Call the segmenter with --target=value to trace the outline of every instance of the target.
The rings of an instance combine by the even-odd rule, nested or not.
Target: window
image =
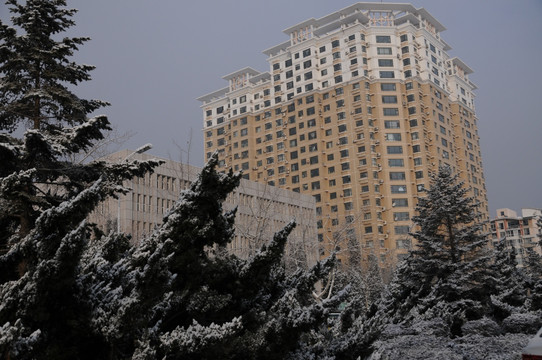
[[[382,96],[382,102],[388,104],[396,104],[397,102],[397,96],[391,95],[384,95],[386,96]]]
[[[409,107],[408,110],[409,115],[417,114],[416,113],[416,107],[412,106],[414,107]]]
[[[414,164],[415,166],[419,166],[422,165],[422,158],[414,158]]]
[[[387,129],[399,129],[400,127],[400,121],[398,120],[385,120],[384,122],[386,130]]]
[[[381,90],[384,91],[395,91],[396,89],[396,84],[394,83],[381,83]]]
[[[407,46],[405,46],[401,48],[402,55],[403,54],[409,53],[409,47]]]
[[[376,38],[376,42],[379,43],[391,43],[391,37],[386,35],[377,35]]]
[[[407,192],[406,187],[406,185],[391,185],[391,193],[394,194],[405,193]]]
[[[378,59],[378,66],[383,67],[393,67],[393,60],[391,59]]]
[[[386,116],[395,116],[399,115],[399,111],[398,108],[383,108],[383,115]]]
[[[420,179],[423,178],[423,171],[416,171],[415,174],[416,179]]]
[[[303,57],[311,56],[310,55],[311,53],[311,49],[310,48],[308,49],[303,50]]]
[[[353,203],[351,202],[345,202],[344,205],[345,210],[352,210],[353,208]]]
[[[393,213],[394,219],[394,221],[406,221],[410,220],[409,213],[410,212],[395,212]]]
[[[392,55],[392,51],[391,47],[377,47],[377,54],[380,55]]]
[[[413,153],[417,153],[421,151],[420,145],[413,145],[412,148]]]
[[[399,133],[386,133],[385,136],[386,141],[401,141],[401,134]]]
[[[343,149],[345,150],[341,150],[340,153],[340,157],[343,158],[348,157],[349,155],[348,149]]]
[[[395,78],[394,73],[393,71],[380,71],[379,74],[380,74],[380,78]]]
[[[392,207],[408,207],[408,199],[396,198],[394,199],[392,199]]]
[[[406,34],[404,34],[400,36],[400,40],[401,42],[405,42],[408,41],[408,35]]]
[[[399,226],[395,226],[394,229],[394,233],[399,235],[400,234],[404,235],[408,234],[409,230],[409,226],[401,225]]]
[[[404,165],[404,160],[402,159],[388,159],[388,163],[389,167],[403,167]]]
[[[331,46],[332,44],[332,48],[339,47],[340,45],[340,41],[338,40],[334,40],[333,42],[332,40]]]
[[[387,153],[390,154],[402,154],[403,152],[402,146],[387,146]]]
[[[344,175],[346,176],[342,176],[342,182],[343,184],[347,184],[351,183],[351,176],[349,175]]]
[[[389,175],[390,180],[405,180],[406,178],[405,173],[403,172],[390,172]]]

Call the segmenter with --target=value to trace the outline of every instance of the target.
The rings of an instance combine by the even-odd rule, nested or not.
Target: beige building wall
[[[314,265],[318,257],[317,248],[315,201],[311,196],[293,192],[264,184],[242,179],[240,185],[227,198],[224,204],[225,211],[237,207],[234,238],[230,245],[230,250],[244,258],[254,254],[291,220],[295,220],[297,224],[289,238],[286,253],[289,267]],[[91,221],[96,222],[105,233],[119,231],[132,235],[134,243],[153,232],[162,222],[163,218],[179,198],[180,192],[188,188],[198,175],[201,169],[192,166],[146,154],[135,154],[128,149],[109,155],[108,159],[113,162],[122,161],[127,158],[143,160],[156,159],[164,161],[153,173],[140,178],[136,177],[129,181],[125,181],[124,186],[132,190],[125,195],[121,195],[119,199],[110,198],[100,204],[90,217]]]
[[[444,27],[424,9],[417,9],[408,4],[358,3],[319,19],[310,19],[283,31],[290,39],[264,51],[270,65],[269,73],[245,68],[225,76],[229,86],[198,98],[202,103],[206,157],[218,150],[222,169],[243,170],[247,179],[313,196],[316,200],[319,252],[322,257],[338,250],[342,261],[348,261],[352,249],[377,254],[384,266],[394,263],[397,258],[405,255],[412,244],[408,235],[418,196],[422,196],[429,183],[429,175],[441,166],[448,166],[461,176],[479,203],[480,220],[489,220],[485,185],[474,104],[474,85],[467,76],[473,71],[458,58],[451,58],[447,52],[452,48],[440,37]]]
[[[519,266],[523,266],[526,260],[527,254],[527,249],[531,249],[542,256],[542,250],[540,243],[542,232],[542,228],[539,227],[537,222],[542,218],[542,210],[538,209],[522,209],[522,216],[518,216],[516,212],[507,208],[503,208],[496,211],[497,215],[495,219],[491,220],[491,237],[494,244],[496,244],[500,241],[506,241],[508,246],[513,247],[516,252],[516,259]]]

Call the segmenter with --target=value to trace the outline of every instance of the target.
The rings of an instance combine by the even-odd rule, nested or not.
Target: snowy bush
[[[501,329],[499,325],[494,321],[486,317],[482,318],[483,319],[469,321],[464,324],[461,329],[464,336],[474,335],[489,336],[496,336],[501,334]]]
[[[526,313],[515,313],[504,319],[502,325],[505,332],[512,333],[535,334],[542,325],[542,314],[539,312],[530,312]]]

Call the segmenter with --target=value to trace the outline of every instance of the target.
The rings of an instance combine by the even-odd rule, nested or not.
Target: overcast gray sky
[[[111,101],[112,106],[102,110],[121,131],[134,131],[134,135],[124,146],[134,149],[148,141],[155,146],[149,153],[175,160],[180,160],[179,145],[186,152],[190,141],[190,163],[199,166],[203,164],[202,114],[197,97],[228,85],[221,77],[247,65],[261,71],[269,70],[263,50],[286,40],[283,29],[312,17],[317,18],[350,5],[355,1],[339,0],[181,0],[68,0],[68,7],[80,9],[75,18],[77,25],[69,34],[90,36],[92,40],[84,45],[76,56],[77,61],[97,66],[92,81],[80,86],[76,93],[82,97]],[[518,211],[523,207],[542,208],[542,76],[542,1],[538,0],[420,0],[409,2],[418,7],[424,7],[447,28],[442,37],[452,48],[450,55],[459,57],[475,71],[469,78],[478,85],[476,106],[479,123],[483,161],[489,197],[490,216],[495,217],[495,208],[508,207]],[[0,6],[0,17],[4,20],[8,18],[6,5]]]

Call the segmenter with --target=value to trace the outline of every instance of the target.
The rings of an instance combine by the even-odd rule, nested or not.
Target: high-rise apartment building
[[[542,228],[539,227],[538,223],[542,218],[542,210],[526,208],[521,211],[520,218],[515,211],[507,208],[497,209],[497,217],[491,221],[491,236],[493,245],[500,241],[506,241],[507,246],[514,248],[516,255],[516,259],[519,266],[523,266],[528,255],[528,249],[536,252],[542,256],[542,249],[539,242],[542,235]]]
[[[318,255],[316,236],[317,231],[316,226],[315,199],[309,195],[298,193],[241,178],[239,186],[228,196],[223,205],[225,210],[230,210],[237,206],[234,237],[228,249],[242,258],[254,255],[262,246],[272,239],[274,233],[280,230],[294,218],[297,225],[290,235],[286,249],[288,264],[294,266],[310,266],[316,262]],[[119,195],[119,199],[109,198],[99,204],[91,215],[90,220],[96,223],[106,233],[117,231],[131,235],[135,243],[152,233],[162,222],[163,218],[178,200],[182,190],[188,189],[199,173],[201,169],[171,160],[163,159],[147,154],[138,154],[129,150],[123,150],[110,155],[105,159],[112,162],[123,161],[128,158],[142,160],[157,159],[164,162],[151,173],[125,181],[124,186],[130,190],[126,195]]]
[[[202,103],[206,157],[218,150],[223,169],[243,170],[245,178],[315,196],[317,209],[320,255],[325,256],[335,249],[339,251],[343,261],[348,261],[349,253],[376,253],[385,265],[406,253],[411,244],[408,234],[418,196],[423,196],[431,172],[437,171],[439,166],[448,166],[464,180],[479,204],[480,219],[488,220],[488,208],[474,101],[476,85],[468,78],[472,71],[460,58],[448,56],[450,47],[440,36],[445,27],[423,8],[417,9],[409,4],[358,3],[318,19],[310,18],[283,31],[290,39],[264,51],[270,66],[269,72],[260,72],[248,67],[224,76],[229,86],[198,98]]]

